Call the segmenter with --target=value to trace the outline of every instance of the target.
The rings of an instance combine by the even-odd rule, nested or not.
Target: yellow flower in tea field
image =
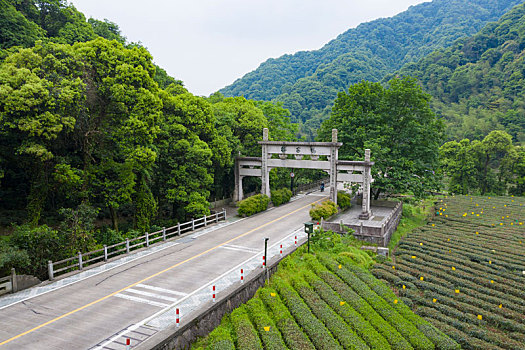
[[[459,289],[455,289],[455,293],[458,294],[460,293],[460,290]]]
[[[411,256],[412,259],[416,259],[416,256]]]
[[[476,214],[477,217],[479,217],[479,214]]]
[[[489,260],[489,264],[492,264],[492,261]]]
[[[342,267],[341,263],[339,266],[338,264],[338,268],[341,269]]]
[[[445,215],[446,218],[448,218],[448,215]]]
[[[396,298],[394,301],[394,304],[397,304],[398,302],[398,300]]]
[[[467,213],[464,213],[463,216],[466,217],[467,215]]]
[[[477,318],[480,320],[482,320],[482,315],[477,315]]]
[[[401,286],[403,287],[401,288],[406,289],[406,286],[404,285]]]
[[[432,227],[435,227],[435,224],[432,224]]]
[[[450,241],[450,238],[448,238],[447,241]]]
[[[395,266],[392,266],[392,269],[395,269]]]
[[[453,266],[452,265],[452,270],[455,271],[457,269]]]
[[[267,333],[270,329],[270,326],[265,326],[264,329]]]
[[[502,308],[502,304],[498,304],[500,305],[497,307]]]
[[[477,231],[474,233],[479,234],[479,232]]]
[[[437,301],[436,297],[435,299],[434,297],[432,301],[435,303]]]
[[[489,282],[492,284],[495,282],[492,280]]]
[[[423,275],[422,277],[421,275],[420,280],[423,281],[424,279]]]
[[[344,301],[340,301],[340,306],[344,305],[346,302]]]
[[[420,242],[420,246],[423,246],[423,244],[424,243]]]
[[[271,297],[275,297],[276,295],[276,293],[272,292],[270,293]]]

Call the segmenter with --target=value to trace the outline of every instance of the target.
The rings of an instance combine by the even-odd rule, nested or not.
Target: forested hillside
[[[489,22],[497,20],[507,11],[522,0],[437,0],[411,7],[406,11],[391,18],[381,19],[362,24],[340,35],[319,50],[299,52],[293,55],[285,55],[276,59],[270,59],[261,64],[259,68],[219,91],[227,96],[237,96],[242,95],[248,98],[268,100],[276,100],[284,102],[284,107],[290,110],[294,121],[309,122],[303,133],[310,134],[319,127],[320,118],[325,119],[328,115],[334,99],[339,91],[346,90],[349,85],[363,80],[380,81],[386,74],[394,72],[408,62],[416,61],[435,50],[450,45],[458,38],[473,35]]]
[[[262,139],[262,128],[268,127],[272,138],[291,139],[295,130],[290,122],[289,113],[278,104],[215,95],[208,98],[194,96],[178,81],[153,64],[151,54],[140,44],[126,43],[117,25],[108,21],[88,20],[64,0],[1,1],[0,22],[1,31],[0,84],[0,245],[0,276],[16,265],[18,272],[42,276],[47,258],[58,259],[137,236],[157,225],[169,225],[210,213],[209,200],[231,195],[233,188],[233,164],[235,155],[261,155],[257,140]],[[282,180],[277,172],[271,175],[271,188],[280,187]],[[247,192],[256,190],[260,183],[252,179],[244,183]]]
[[[464,138],[481,139],[495,129],[504,130],[512,136],[514,142],[525,142],[525,94],[523,89],[525,69],[524,53],[525,45],[525,6],[521,4],[505,15],[496,23],[489,24],[474,36],[459,41],[450,48],[434,52],[417,63],[408,65],[401,70],[400,74],[413,76],[421,81],[425,90],[433,96],[432,105],[433,109],[446,120],[448,138],[459,140]]]

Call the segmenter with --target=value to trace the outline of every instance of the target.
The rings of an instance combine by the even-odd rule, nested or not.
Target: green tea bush
[[[282,189],[271,191],[271,200],[274,206],[278,206],[285,203],[289,202],[292,196],[292,191],[286,188],[282,188]]]
[[[337,205],[342,209],[340,210],[344,210],[351,207],[351,195],[348,193],[344,191],[338,191],[337,196]]]
[[[238,214],[243,217],[250,216],[256,213],[264,211],[268,208],[268,205],[270,200],[268,196],[260,194],[258,194],[245,199],[239,202],[238,207]]]
[[[438,349],[458,349],[461,347],[457,343],[448,337],[425,320],[412,312],[412,311],[408,306],[403,303],[394,304],[393,302],[397,297],[392,290],[383,283],[377,279],[367,270],[353,264],[347,262],[344,267],[350,270],[360,279],[368,285],[374,292],[392,305],[396,310],[401,315],[407,320],[414,324],[423,334],[435,344]],[[341,262],[346,262],[346,261],[337,258]]]
[[[281,335],[272,318],[267,313],[263,303],[259,298],[253,298],[246,303],[249,313],[250,318],[258,331],[265,349],[274,350],[286,350],[287,348]]]
[[[308,336],[317,349],[324,349],[329,350],[342,349],[338,342],[333,338],[330,332],[319,319],[316,318],[302,299],[290,285],[282,279],[274,278],[274,285],[280,294],[290,312],[295,318],[304,331]]]
[[[361,349],[363,350],[370,349],[366,343],[357,335],[355,333],[350,326],[346,324],[344,320],[326,304],[303,279],[298,278],[294,278],[292,282],[293,286],[317,318],[321,320],[339,342],[345,349]]]
[[[317,294],[339,315],[343,318],[364,341],[373,349],[392,349],[387,341],[387,340],[374,329],[367,320],[346,302],[342,303],[342,298],[335,292],[319,277],[309,270],[304,273],[304,276],[307,281],[314,289]]]
[[[434,348],[434,344],[413,324],[398,313],[393,306],[394,304],[393,299],[391,304],[387,302],[373,291],[361,280],[345,267],[343,268],[338,268],[338,262],[322,255],[321,259],[323,263],[356,292],[379,314],[388,322],[395,327],[400,334],[411,343],[414,348],[422,350]]]
[[[233,341],[231,335],[229,327],[224,326],[222,327],[218,327],[213,330],[209,335],[208,340],[208,344],[206,349],[223,350],[235,350],[235,346]],[[222,325],[224,324],[224,320],[221,324]]]
[[[231,319],[232,327],[236,336],[236,347],[240,349],[258,349],[262,350],[263,348],[260,340],[255,329],[250,320],[246,308],[244,305],[232,311],[230,318]]]
[[[314,204],[310,210],[310,217],[315,221],[319,221],[322,219],[320,218],[326,219],[334,215],[338,212],[337,207],[335,203],[329,200],[326,200],[319,204]]]
[[[288,348],[296,350],[315,350],[314,346],[295,321],[295,320],[286,307],[275,290],[268,288],[263,288],[259,290],[259,296],[263,301],[267,307],[272,312],[274,321],[282,334]]]

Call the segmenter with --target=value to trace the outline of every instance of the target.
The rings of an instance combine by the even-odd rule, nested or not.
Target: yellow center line
[[[107,299],[127,289],[149,280],[161,274],[186,263],[199,257],[224,245],[230,243],[255,231],[265,227],[278,221],[320,201],[327,197],[325,197],[300,208],[299,208],[280,217],[266,223],[246,232],[204,251],[154,274],[114,292],[98,299],[48,321],[37,326],[29,330],[12,337],[0,343],[0,346],[8,343],[16,339],[33,332],[48,325],[68,316],[78,312]]]

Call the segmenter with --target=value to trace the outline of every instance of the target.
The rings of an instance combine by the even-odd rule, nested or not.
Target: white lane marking
[[[175,298],[162,295],[139,290],[133,288],[129,288],[125,290],[125,292],[129,292],[134,294],[143,295],[143,296],[155,298],[165,300],[172,302],[174,302],[178,300],[178,298]]]
[[[139,284],[135,286],[138,287],[139,287],[165,293],[172,294],[180,296],[185,296],[189,293],[185,293],[172,290],[166,289],[159,287],[143,284]]]
[[[157,302],[142,298],[119,293],[114,296],[124,299],[134,301],[151,305],[163,308],[169,307],[171,305],[169,304],[168,304]]]
[[[225,244],[227,245],[223,245],[219,248],[222,248],[232,250],[245,252],[252,253],[258,253],[261,251],[253,248],[239,246],[231,245]]]

